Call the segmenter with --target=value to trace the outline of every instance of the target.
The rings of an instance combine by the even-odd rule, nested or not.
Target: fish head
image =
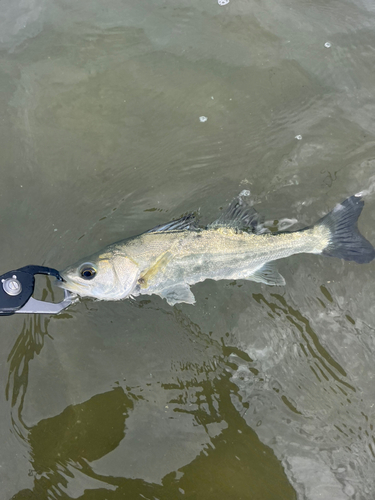
[[[128,297],[132,292],[136,286],[140,273],[137,263],[128,257],[114,252],[107,252],[103,254],[98,254],[82,260],[68,267],[59,273],[62,279],[57,285],[69,291],[82,297],[90,297],[102,300],[119,300]]]

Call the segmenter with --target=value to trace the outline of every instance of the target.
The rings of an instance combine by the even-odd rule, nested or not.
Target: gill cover
[[[60,286],[83,297],[92,297],[102,300],[119,300],[125,298],[130,295],[136,286],[140,273],[137,264],[132,260],[124,255],[118,254],[107,253],[83,260],[69,267],[60,273],[64,281],[62,282]]]

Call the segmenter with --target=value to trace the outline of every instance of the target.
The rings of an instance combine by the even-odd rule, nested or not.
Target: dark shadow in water
[[[210,423],[226,426],[217,437],[212,438],[209,446],[192,462],[178,471],[184,474],[177,482],[174,473],[168,475],[163,479],[163,484],[171,494],[165,498],[173,498],[173,484],[185,491],[187,497],[205,499],[270,499],[296,499],[294,490],[290,485],[280,464],[271,450],[260,442],[255,432],[248,426],[238,410],[242,403],[238,387],[230,380],[233,367],[225,358],[223,369],[220,375],[212,377],[210,372],[206,372],[206,379],[198,384],[193,379],[182,387],[195,395],[189,400],[171,400],[179,405],[174,411],[188,413],[194,416],[197,423],[209,430]],[[167,389],[173,389],[170,385]],[[189,410],[190,405],[193,409]]]
[[[34,473],[34,488],[20,491],[13,499],[30,498],[36,498],[40,500],[54,498],[69,498],[64,490],[68,486],[69,480],[74,477],[76,472],[101,481],[102,477],[94,473],[89,463],[106,455],[115,449],[124,437],[125,433],[125,421],[130,411],[133,407],[133,402],[124,392],[121,388],[116,388],[111,391],[96,395],[84,403],[68,406],[60,415],[42,420],[29,429],[28,442],[31,449],[31,463]]]
[[[75,478],[85,476],[89,485],[82,496],[73,498],[102,500],[133,499],[137,498],[158,499],[195,498],[205,500],[213,499],[228,500],[232,499],[291,500],[296,498],[281,466],[270,448],[261,443],[254,432],[246,423],[236,408],[242,406],[237,386],[230,381],[233,364],[228,361],[229,351],[223,353],[223,347],[202,332],[185,314],[176,308],[166,314],[174,315],[174,320],[188,332],[194,340],[206,349],[213,348],[217,355],[206,364],[178,367],[187,380],[162,386],[171,394],[169,403],[176,413],[183,412],[191,414],[199,426],[203,426],[208,434],[212,433],[212,425],[218,427],[209,443],[191,463],[165,476],[161,485],[147,482],[141,479],[101,475],[93,470],[91,463],[110,453],[120,444],[126,433],[126,419],[136,404],[137,397],[126,389],[127,395],[120,386],[106,393],[96,395],[84,403],[68,406],[61,414],[42,420],[32,427],[27,427],[22,420],[22,409],[28,381],[28,363],[42,350],[44,337],[47,333],[48,320],[41,321],[40,317],[31,317],[26,319],[21,333],[9,357],[10,367],[7,390],[13,408],[18,408],[18,419],[23,428],[23,438],[30,448],[30,460],[33,470],[34,488],[19,491],[12,500],[31,499],[44,500],[72,498],[68,492]],[[192,400],[185,398],[188,392]]]
[[[109,392],[96,395],[84,403],[67,407],[61,414],[41,421],[30,429],[28,441],[31,447],[31,459],[34,470],[34,488],[20,491],[12,500],[29,499],[49,499],[72,498],[64,491],[76,474],[83,474],[94,480],[102,482],[103,486],[85,490],[80,499],[110,500],[139,498],[154,499],[198,498],[204,500],[214,499],[233,500],[243,499],[282,500],[295,499],[294,491],[287,481],[281,466],[270,449],[262,444],[234,407],[231,398],[238,397],[237,388],[229,379],[231,375],[223,373],[221,377],[200,385],[201,392],[211,403],[205,411],[202,405],[191,413],[201,425],[226,422],[227,426],[200,454],[197,458],[177,472],[173,472],[165,476],[162,485],[150,483],[142,480],[100,475],[92,470],[90,462],[97,460],[114,450],[125,436],[125,422],[134,404],[121,388],[116,388]],[[193,383],[184,386],[189,388]]]

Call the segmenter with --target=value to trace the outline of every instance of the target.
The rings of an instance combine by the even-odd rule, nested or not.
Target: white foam
[[[250,190],[242,190],[239,195],[239,197],[246,196],[250,196]]]
[[[373,176],[368,179],[368,188],[361,191],[355,194],[354,196],[358,197],[362,197],[375,193],[375,176]]]

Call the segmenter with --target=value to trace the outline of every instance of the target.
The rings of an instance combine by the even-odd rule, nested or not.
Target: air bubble
[[[229,2],[229,0],[218,0],[218,5],[220,6],[224,6],[228,4]]]
[[[202,121],[202,123],[207,121],[208,118],[205,116],[200,116],[199,119],[201,123]]]
[[[329,42],[327,42],[323,45],[327,48],[330,48],[331,47],[331,43]]]
[[[295,139],[300,140],[302,140],[302,135],[297,135],[296,134]]]

